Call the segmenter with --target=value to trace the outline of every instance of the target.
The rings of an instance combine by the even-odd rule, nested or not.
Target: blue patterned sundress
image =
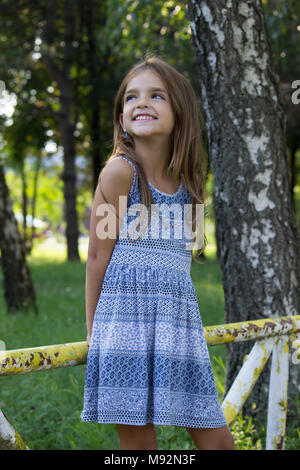
[[[150,422],[159,425],[170,425],[182,427],[215,428],[226,425],[226,420],[219,402],[195,291],[190,274],[192,251],[186,249],[186,239],[174,237],[174,226],[177,218],[171,214],[171,229],[168,237],[162,236],[161,225],[156,239],[151,233],[151,222],[148,228],[148,236],[136,241],[129,237],[119,237],[116,242],[105,275],[95,313],[86,365],[83,406],[80,417],[82,422],[91,421],[137,425],[144,425]],[[192,195],[187,191],[183,178],[176,194],[167,194],[157,189],[149,182],[155,204],[180,204],[183,210],[183,204],[192,204]],[[141,203],[137,173],[134,164],[121,155],[133,167],[134,176],[127,202],[127,214],[121,225],[120,234],[138,214],[130,215],[129,206]]]

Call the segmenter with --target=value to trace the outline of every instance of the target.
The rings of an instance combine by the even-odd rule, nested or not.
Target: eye
[[[128,95],[126,98],[125,102],[126,100],[126,102],[132,98],[136,96],[134,95]],[[153,94],[152,97],[154,97],[158,96],[162,99],[164,99],[164,97],[162,95],[158,94]]]

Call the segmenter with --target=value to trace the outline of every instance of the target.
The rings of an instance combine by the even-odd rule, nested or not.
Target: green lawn
[[[46,449],[119,449],[119,439],[114,424],[84,423],[80,421],[83,395],[85,366],[74,367],[43,371],[14,376],[1,377],[0,400],[0,407],[31,449],[35,450]],[[28,261],[38,300],[39,314],[21,312],[11,315],[5,315],[3,293],[0,297],[1,335],[0,339],[4,341],[7,350],[80,341],[84,341],[86,336],[84,297],[86,245],[81,245],[80,251],[83,262],[79,263],[68,263],[64,261],[65,253],[64,247],[44,245],[36,249]],[[202,265],[192,264],[192,275],[204,326],[224,323],[224,301],[220,269],[212,251]],[[196,449],[185,429],[165,426],[157,426],[158,444],[160,449]],[[244,420],[240,417],[234,426],[233,431],[238,443],[237,447],[242,449],[261,448],[264,438],[263,434],[256,432],[252,422]],[[217,346],[209,349],[218,391],[221,401],[223,390],[225,367],[225,346]],[[298,429],[293,429],[293,440]]]

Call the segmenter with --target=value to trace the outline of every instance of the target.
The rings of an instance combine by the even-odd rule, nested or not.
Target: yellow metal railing
[[[271,353],[272,357],[268,410],[268,421],[266,443],[266,449],[282,449],[284,445],[285,427],[286,420],[289,352],[292,346],[295,350],[291,356],[294,364],[300,364],[300,315],[287,317],[271,318],[244,322],[204,327],[204,332],[208,346],[218,345],[233,342],[256,340],[254,346],[244,362],[235,380],[223,401],[222,407],[228,424],[233,421],[246,401]],[[85,341],[79,342],[6,351],[0,351],[0,376],[14,375],[63,367],[68,367],[86,364],[88,345]],[[29,449],[10,423],[0,409],[0,449]]]

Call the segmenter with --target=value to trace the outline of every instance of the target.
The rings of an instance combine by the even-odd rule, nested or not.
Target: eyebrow
[[[152,92],[156,91],[160,91],[161,92],[166,93],[166,91],[158,87],[152,87],[148,89],[150,90],[148,91],[152,91]],[[125,96],[130,93],[138,92],[140,90],[136,89],[132,89],[128,90],[125,94]]]

